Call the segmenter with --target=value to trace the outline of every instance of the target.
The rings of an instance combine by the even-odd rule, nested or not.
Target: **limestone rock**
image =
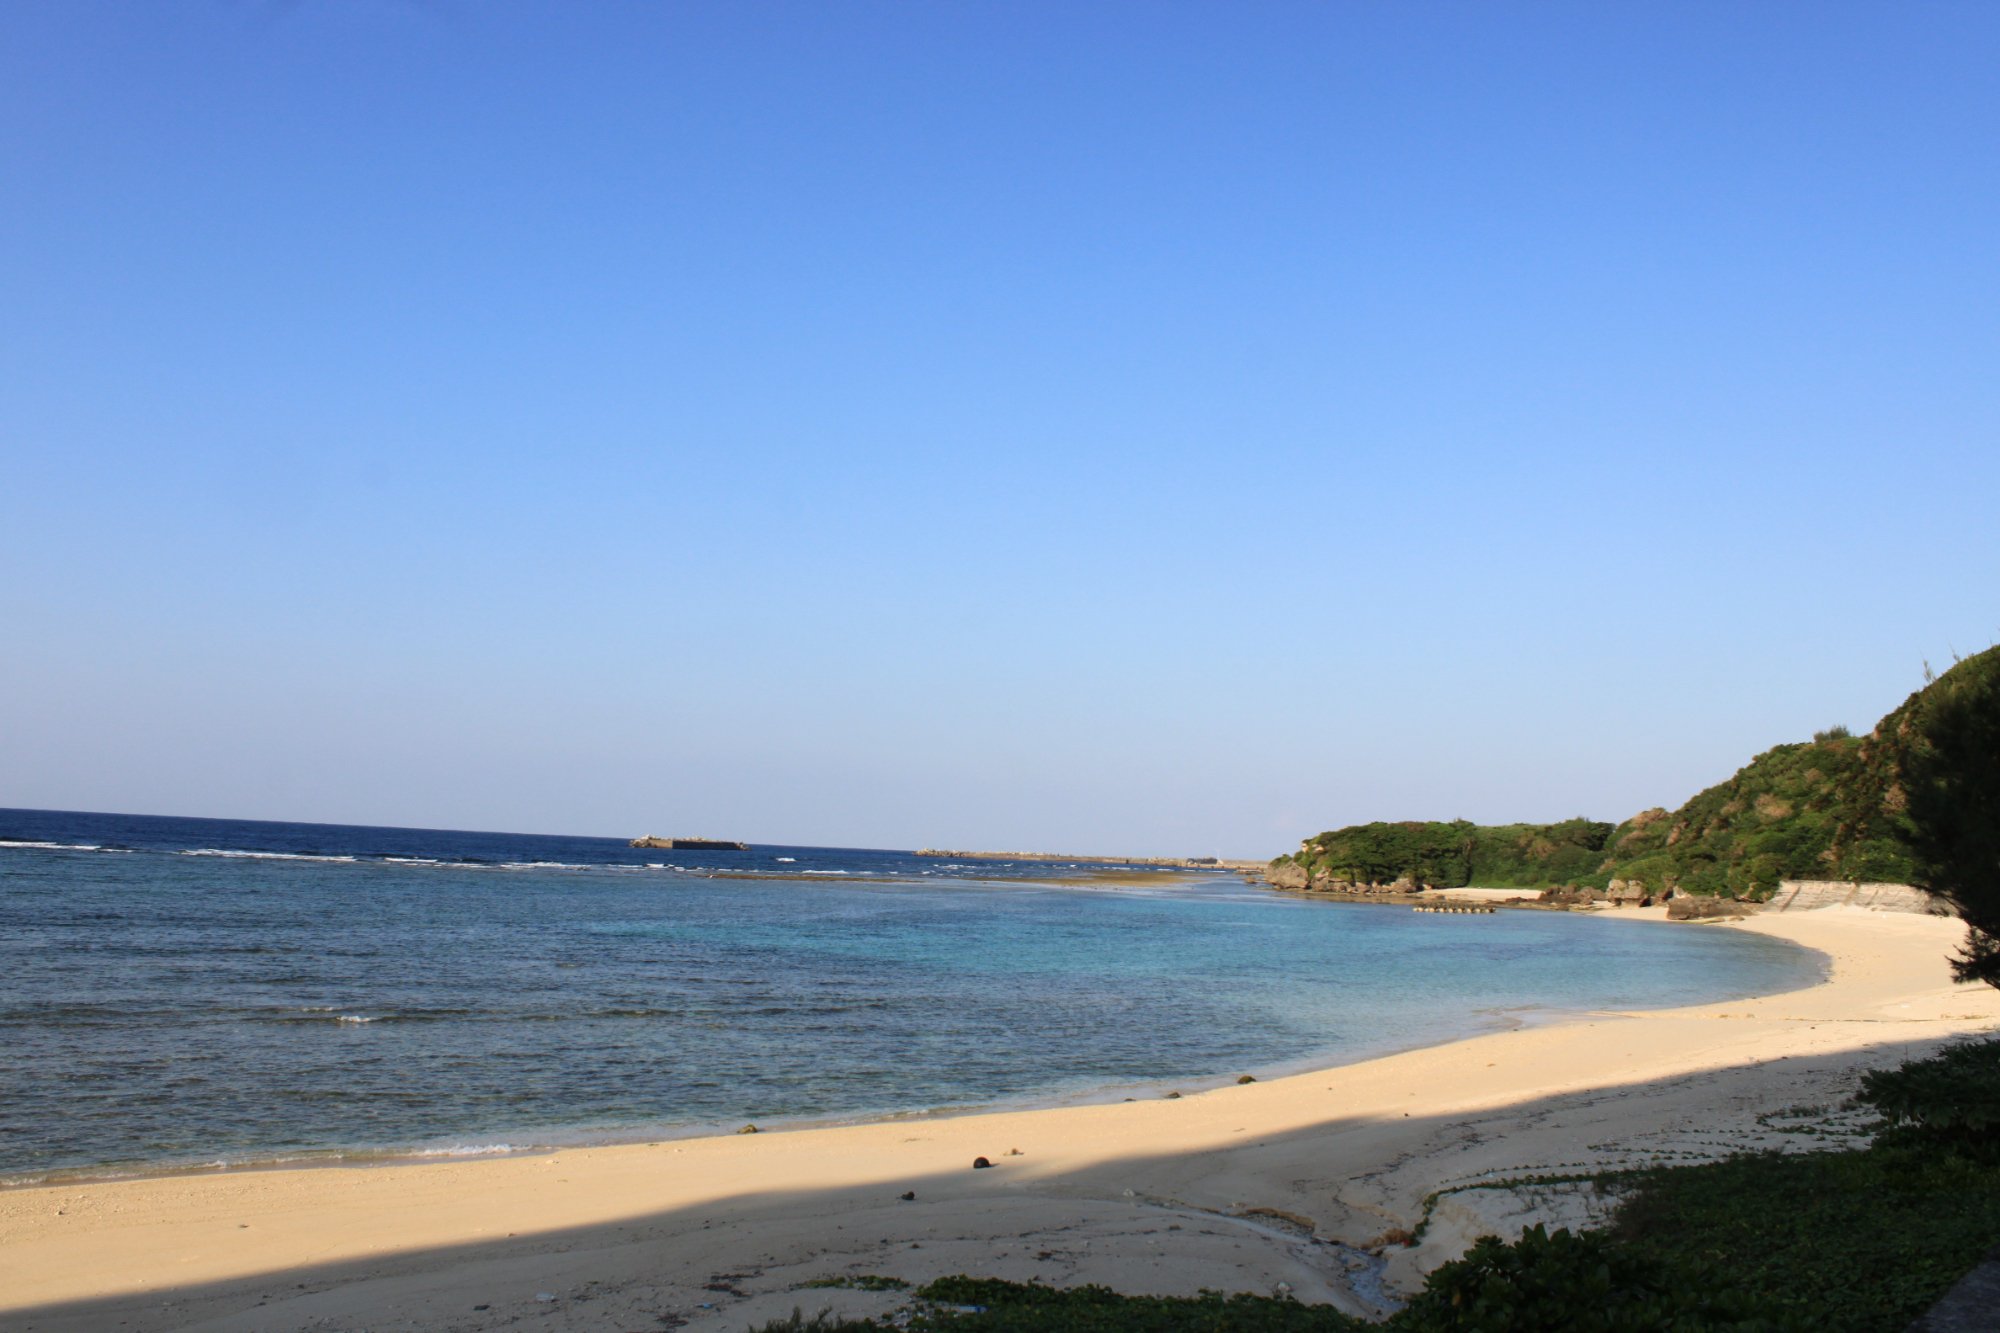
[[[1667,915],[1669,920],[1705,920],[1737,918],[1753,914],[1757,909],[1755,904],[1725,898],[1694,895],[1680,895],[1670,900],[1667,906]]]
[[[1287,862],[1276,866],[1267,872],[1267,881],[1276,888],[1299,890],[1309,888],[1312,878],[1304,867],[1292,862]]]

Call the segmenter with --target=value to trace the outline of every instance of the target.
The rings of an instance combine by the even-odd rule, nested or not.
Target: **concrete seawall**
[[[1950,911],[1921,890],[1907,884],[1783,880],[1777,893],[1761,910],[1768,912],[1800,911],[1832,906],[1855,906],[1872,910],[1948,916]]]

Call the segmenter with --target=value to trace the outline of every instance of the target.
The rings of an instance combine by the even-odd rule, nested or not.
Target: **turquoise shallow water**
[[[371,1153],[448,1152],[654,1136],[711,1127],[1139,1093],[1363,1057],[1558,1011],[1670,1005],[1796,988],[1819,975],[1817,957],[1756,935],[1539,913],[1455,917],[1284,898],[1224,877],[1174,875],[1147,889],[1048,885],[1049,866],[959,865],[902,853],[784,847],[698,856],[629,851],[618,841],[0,811],[0,1178]]]

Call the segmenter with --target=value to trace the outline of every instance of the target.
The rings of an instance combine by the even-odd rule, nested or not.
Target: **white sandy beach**
[[[1950,982],[1946,959],[1963,932],[1951,919],[1833,907],[1721,925],[1659,927],[1761,931],[1825,953],[1831,965],[1822,984],[1773,997],[1665,1011],[1592,1015],[1281,1079],[1155,1100],[563,1151],[554,1155],[367,1167],[259,1171],[30,1188],[0,1193],[0,1328],[13,1329],[637,1329],[673,1325],[734,1331],[793,1310],[881,1311],[900,1302],[894,1294],[798,1288],[810,1278],[871,1272],[917,1281],[956,1272],[1161,1293],[1288,1288],[1300,1298],[1368,1312],[1382,1234],[1416,1226],[1427,1195],[1482,1180],[1658,1161],[1692,1161],[1755,1145],[1801,1146],[1758,1117],[1845,1099],[1860,1069],[1896,1063],[1955,1035],[2000,1028],[2000,991]],[[1423,1248],[1386,1247],[1387,1281],[1406,1290],[1481,1231],[1588,1214],[1590,1200],[1475,1190],[1444,1195]]]

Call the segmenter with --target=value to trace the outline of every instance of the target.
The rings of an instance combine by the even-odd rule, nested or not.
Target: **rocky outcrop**
[[[1388,884],[1352,881],[1334,876],[1321,870],[1313,875],[1308,886],[1310,891],[1344,896],[1398,898],[1413,896],[1424,892],[1426,887],[1416,883],[1407,877],[1400,878]]]
[[[1399,902],[1415,900],[1431,888],[1405,876],[1387,884],[1356,881],[1339,877],[1324,869],[1310,870],[1294,861],[1282,859],[1265,868],[1263,879],[1273,888],[1322,895],[1342,900]]]
[[[1267,871],[1266,879],[1273,887],[1292,890],[1304,890],[1309,887],[1311,880],[1310,874],[1304,867],[1292,862],[1284,862],[1273,866]]]
[[[1595,888],[1560,885],[1543,890],[1537,897],[1536,902],[1546,906],[1568,908],[1585,908],[1597,906],[1604,896]]]
[[[1656,898],[1642,881],[1613,879],[1605,889],[1579,886],[1558,886],[1542,891],[1535,900],[1538,905],[1566,909],[1592,909],[1600,907],[1631,908],[1650,906]]]
[[[1743,918],[1758,911],[1757,904],[1726,898],[1695,895],[1677,895],[1667,903],[1667,919],[1680,921]]]
[[[1653,901],[1652,894],[1644,883],[1636,880],[1612,879],[1609,883],[1605,896],[1607,902],[1616,907],[1649,907]]]

